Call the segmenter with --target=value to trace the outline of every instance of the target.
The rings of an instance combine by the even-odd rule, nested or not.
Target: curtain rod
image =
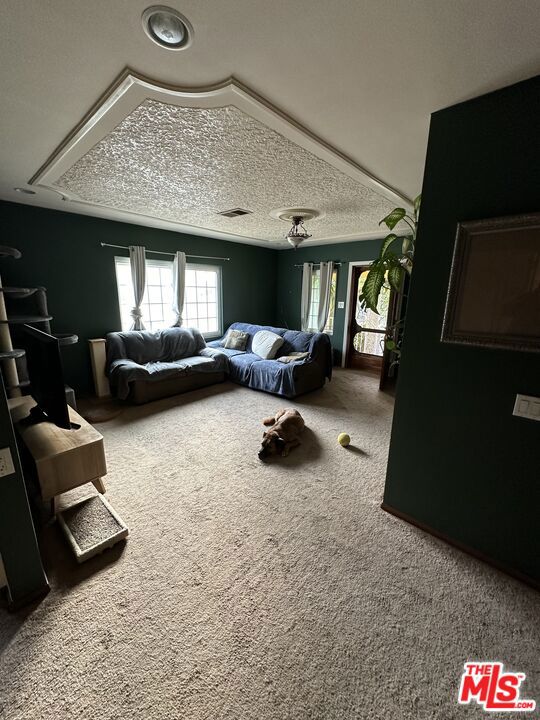
[[[333,265],[336,266],[341,266],[342,263],[340,262],[333,262]],[[302,268],[303,266],[303,264],[295,264],[294,267],[297,268]],[[315,266],[320,266],[321,263],[319,262],[317,263],[310,263]],[[325,262],[330,262],[328,261],[322,261]]]
[[[230,261],[230,257],[225,257],[203,256],[198,255],[186,254],[187,257],[201,259],[208,259],[215,260]],[[108,247],[117,248],[125,250],[129,250],[129,247],[120,245],[112,244],[101,242],[101,247]],[[159,251],[145,249],[145,251],[150,253],[170,256],[174,257],[175,253]]]

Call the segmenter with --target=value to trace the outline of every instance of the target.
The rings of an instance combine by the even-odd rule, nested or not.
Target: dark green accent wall
[[[278,290],[276,302],[277,312],[276,324],[296,329],[300,327],[302,268],[293,266],[306,262],[337,261],[343,263],[338,268],[334,330],[331,340],[334,350],[334,364],[341,364],[343,337],[345,321],[345,309],[338,309],[337,303],[341,301],[346,303],[349,262],[362,261],[370,262],[378,255],[382,241],[378,239],[302,248],[295,250],[281,250],[278,254],[278,271],[277,286]]]
[[[515,571],[540,581],[540,548],[538,528],[540,513],[540,423],[511,416],[516,393],[540,396],[540,354],[442,344],[440,337],[457,222],[461,221],[513,215],[540,210],[540,76],[433,114],[426,163],[414,272],[412,278],[384,499],[385,503],[417,521]]]
[[[129,253],[99,246],[102,241],[121,245],[144,245],[148,251],[155,250],[170,252],[179,250],[200,255],[230,257],[230,262],[198,261],[222,265],[223,303],[223,320],[225,329],[231,322],[240,321],[274,324],[277,274],[277,251],[250,245],[200,237],[69,213],[59,212],[20,204],[0,203],[0,216],[5,244],[19,249],[23,255],[20,260],[5,259],[0,269],[4,284],[28,286],[42,285],[47,288],[50,314],[54,316],[51,326],[54,332],[74,332],[79,335],[79,345],[63,348],[63,356],[66,380],[78,392],[90,391],[92,384],[87,340],[120,328],[114,256]]]
[[[2,202],[0,206],[0,217],[4,231],[4,243],[22,250],[23,257],[18,261],[6,259],[0,268],[4,284],[28,286],[41,285],[47,287],[50,312],[54,318],[51,325],[54,332],[76,332],[80,339],[78,345],[65,348],[62,352],[67,382],[80,393],[89,392],[92,386],[87,340],[120,328],[114,261],[114,255],[128,254],[120,250],[100,247],[101,241],[122,245],[144,245],[148,250],[173,251],[180,250],[193,254],[231,257],[230,262],[198,261],[222,265],[224,329],[234,320],[300,328],[301,270],[293,265],[308,261],[335,260],[343,262],[338,271],[337,301],[346,301],[348,261],[371,261],[379,251],[381,240],[361,241],[293,250],[276,250],[173,232],[25,205]],[[332,340],[337,365],[341,362],[345,310],[336,309],[335,328]]]

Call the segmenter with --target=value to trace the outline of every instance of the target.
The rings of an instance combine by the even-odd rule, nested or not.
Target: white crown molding
[[[350,159],[329,145],[248,88],[233,78],[214,85],[200,88],[183,88],[162,84],[140,75],[128,68],[118,78],[40,168],[29,181],[29,185],[53,192],[60,196],[55,206],[59,210],[108,218],[125,222],[152,226],[188,234],[208,236],[230,241],[254,244],[266,247],[285,247],[285,241],[271,241],[164,219],[155,216],[86,201],[55,184],[74,164],[117,127],[120,123],[146,100],[153,100],[185,108],[222,108],[232,105],[361,184],[373,190],[394,204],[410,206],[410,200],[377,179]],[[310,241],[310,245],[350,241],[368,236],[373,238],[374,233],[360,233],[353,235],[334,237],[320,237]],[[34,204],[40,204],[40,199],[36,196]]]
[[[114,211],[116,217],[111,217],[110,209],[103,207],[75,201],[60,207],[54,200],[43,197],[36,198],[36,196],[16,198],[7,191],[0,191],[0,199],[12,203],[71,213],[85,216],[165,230],[171,232],[218,239],[231,242],[256,246],[268,249],[294,251],[293,247],[284,240],[270,241],[229,234],[224,238],[224,233],[182,224],[126,211]],[[386,232],[378,233],[360,233],[324,239],[311,239],[304,242],[298,247],[302,248],[382,239],[386,236]]]
[[[274,242],[256,238],[250,238],[211,230],[183,224],[162,219],[122,210],[112,210],[107,207],[76,201],[65,202],[43,197],[13,197],[13,193],[8,191],[0,191],[0,200],[17,204],[59,211],[103,219],[146,227],[151,227],[172,232],[217,239],[237,243],[247,244],[272,249],[279,249],[281,241]],[[285,240],[282,245],[285,247]]]

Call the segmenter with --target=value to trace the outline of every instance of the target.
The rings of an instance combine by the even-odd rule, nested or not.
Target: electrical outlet
[[[338,309],[344,309],[345,305],[344,301],[338,301]]]
[[[513,415],[533,420],[540,421],[540,397],[528,396],[517,394],[513,411]]]
[[[11,448],[7,447],[0,450],[0,477],[11,475],[15,473],[15,470],[11,453],[10,449]]]

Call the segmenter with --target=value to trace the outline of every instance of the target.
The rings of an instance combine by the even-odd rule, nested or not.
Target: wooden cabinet
[[[80,426],[76,429],[63,429],[50,422],[43,422],[27,425],[21,422],[29,413],[35,402],[29,395],[8,400],[13,422],[20,438],[34,460],[43,500],[49,500],[62,493],[89,482],[93,483],[100,492],[106,492],[101,479],[107,472],[103,441],[103,436],[70,407],[69,412],[71,422]]]

